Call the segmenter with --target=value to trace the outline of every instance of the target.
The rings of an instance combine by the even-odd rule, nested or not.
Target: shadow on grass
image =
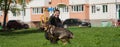
[[[20,30],[12,30],[0,31],[0,35],[5,36],[6,36],[18,35],[23,34],[21,35],[25,34],[36,33],[40,33],[44,32],[44,31],[37,29],[24,29]]]

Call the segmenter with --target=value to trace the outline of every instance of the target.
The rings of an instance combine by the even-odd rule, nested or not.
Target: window
[[[72,10],[72,11],[76,12],[83,11],[84,10],[83,6],[84,7],[83,5],[73,5],[71,6]]]
[[[41,8],[32,8],[32,14],[39,14],[43,13],[43,9]]]
[[[119,19],[120,19],[120,4],[117,4],[116,7],[116,11],[119,13],[117,14]]]
[[[108,6],[107,5],[103,5],[103,13],[108,12]]]
[[[96,7],[97,6],[93,5],[91,11],[92,9],[92,13],[96,13]]]
[[[13,16],[17,16],[16,11],[14,14],[13,12]]]
[[[2,16],[2,11],[0,11],[0,16]]]
[[[62,10],[62,12],[68,12],[68,7],[63,7]]]
[[[117,11],[120,10],[120,4],[118,4],[117,3],[116,8]]]
[[[24,9],[22,12],[21,10],[21,15],[24,16],[26,15],[26,13]]]

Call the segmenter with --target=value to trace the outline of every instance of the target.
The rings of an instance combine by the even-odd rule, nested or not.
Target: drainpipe
[[[22,9],[23,7],[23,12],[22,10],[23,14],[23,18],[22,16],[24,22],[25,10],[25,0],[23,0],[22,4],[23,3]]]

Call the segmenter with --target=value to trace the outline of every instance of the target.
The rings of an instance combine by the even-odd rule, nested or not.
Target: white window
[[[2,11],[0,11],[0,16],[2,16]]]
[[[103,13],[108,12],[108,6],[107,5],[103,5]]]
[[[32,8],[32,14],[39,14],[43,13],[43,9],[41,8]]]
[[[62,12],[68,12],[68,7],[63,7],[62,10]]]
[[[83,6],[84,7],[83,5],[72,5],[71,7],[73,12],[77,12],[82,11],[84,10]]]
[[[96,13],[96,6],[94,5],[92,6],[91,7],[92,13]]]
[[[116,10],[119,11],[120,9],[120,4],[117,4],[116,6]]]

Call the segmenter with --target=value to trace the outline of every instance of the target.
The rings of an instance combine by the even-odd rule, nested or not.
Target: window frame
[[[0,11],[0,16],[2,16],[2,11]]]
[[[92,13],[96,13],[96,5],[92,5],[91,7],[91,11]]]
[[[42,14],[43,12],[43,8],[41,7],[33,7],[32,10],[32,14]]]
[[[80,12],[84,11],[84,5],[82,4],[80,5],[71,5],[72,12]]]
[[[103,11],[101,12],[106,13],[108,12],[108,5],[102,5]]]

